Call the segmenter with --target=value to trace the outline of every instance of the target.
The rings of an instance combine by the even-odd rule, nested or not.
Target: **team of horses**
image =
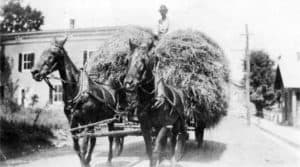
[[[55,71],[59,72],[63,90],[64,112],[69,122],[70,128],[75,128],[79,126],[107,119],[114,118],[119,106],[123,106],[129,103],[134,105],[134,111],[136,112],[146,147],[146,152],[150,160],[150,167],[158,166],[162,159],[162,153],[165,149],[168,138],[170,138],[172,159],[172,162],[179,160],[183,155],[185,143],[188,137],[187,132],[187,119],[185,113],[187,102],[187,92],[169,85],[158,75],[157,70],[159,62],[159,58],[149,54],[154,45],[152,41],[143,43],[139,45],[134,44],[129,40],[130,51],[127,61],[127,70],[125,76],[120,79],[109,79],[104,82],[96,82],[92,80],[84,69],[78,69],[71,60],[64,48],[67,38],[61,40],[55,40],[51,43],[50,47],[43,51],[39,61],[35,64],[31,72],[33,77],[37,81],[46,81],[50,88],[54,88],[49,80],[49,75]],[[95,130],[93,126],[82,130],[71,131],[72,135],[74,149],[78,155],[82,166],[89,166],[94,148],[96,143],[96,137],[92,136],[83,136],[81,144],[75,135],[84,131],[93,133]],[[120,155],[123,148],[124,136],[119,136],[115,137],[109,136],[109,145],[108,162],[111,162],[113,155],[113,144],[115,148],[116,155]],[[205,126],[201,126],[195,125],[195,134],[199,147],[203,140],[203,133]],[[107,124],[109,130],[116,130],[113,121]]]

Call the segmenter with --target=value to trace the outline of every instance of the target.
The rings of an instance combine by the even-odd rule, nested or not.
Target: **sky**
[[[230,62],[233,80],[238,80],[242,77],[241,60],[244,56],[245,38],[242,34],[245,34],[245,24],[248,24],[250,35],[250,49],[260,49],[264,50],[270,54],[272,58],[276,61],[278,56],[284,58],[296,57],[296,52],[300,51],[300,19],[299,0],[199,0],[109,0],[23,0],[23,4],[28,4],[35,8],[42,11],[45,17],[45,25],[41,28],[44,30],[69,28],[69,18],[75,19],[75,28],[127,25],[131,24],[145,26],[155,28],[159,17],[158,9],[161,4],[166,4],[169,10],[168,16],[170,20],[170,30],[185,29],[189,28],[199,30],[205,33],[219,43],[224,50]],[[4,0],[0,0],[3,4]]]

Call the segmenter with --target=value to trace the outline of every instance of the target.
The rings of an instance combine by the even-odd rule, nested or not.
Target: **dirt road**
[[[206,131],[204,144],[202,148],[196,148],[196,144],[193,140],[193,135],[190,136],[191,140],[187,144],[185,156],[176,166],[181,167],[189,166],[215,167],[219,166],[232,167],[238,166],[275,167],[284,166],[291,167],[300,166],[299,151],[296,150],[275,139],[254,126],[248,127],[245,120],[237,116],[231,116],[226,117],[219,126],[214,129]],[[111,164],[106,163],[107,152],[108,146],[108,142],[106,138],[98,139],[96,149],[92,161],[91,166],[96,167],[137,167],[148,166],[149,161],[148,161],[146,156],[142,137],[127,137],[125,140],[125,146],[124,151],[120,157],[114,158]],[[9,160],[5,163],[1,162],[0,166],[34,167],[66,167],[70,166],[75,167],[81,166],[77,157],[70,146],[62,148],[47,150],[20,158]],[[165,160],[161,166],[170,166],[170,160]]]

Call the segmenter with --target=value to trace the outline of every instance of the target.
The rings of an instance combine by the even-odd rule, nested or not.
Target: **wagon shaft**
[[[76,137],[80,138],[82,137],[89,136],[98,137],[113,136],[120,136],[135,135],[141,135],[141,130],[116,130],[114,131],[105,132],[93,133],[88,133],[76,135]]]
[[[83,126],[79,126],[75,128],[70,129],[70,132],[83,129],[86,128],[96,126],[101,126],[101,125],[110,123],[117,120],[117,118],[110,118],[112,119],[108,119],[93,123],[84,125]]]
[[[138,124],[123,123],[116,123],[115,122],[114,127],[119,128],[129,128],[136,129],[140,129],[140,125]]]

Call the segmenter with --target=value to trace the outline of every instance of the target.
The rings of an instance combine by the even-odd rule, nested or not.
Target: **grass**
[[[60,129],[64,129],[68,127],[67,121],[63,112],[64,111],[58,110],[37,109],[27,108],[28,109],[21,108],[17,111],[13,113],[5,110],[5,107],[2,106],[0,114],[0,160],[3,160],[15,157],[21,156],[28,153],[37,151],[37,150],[50,147],[54,145],[50,142],[57,137],[53,135],[53,130]],[[38,119],[36,120],[38,112],[40,112]]]

